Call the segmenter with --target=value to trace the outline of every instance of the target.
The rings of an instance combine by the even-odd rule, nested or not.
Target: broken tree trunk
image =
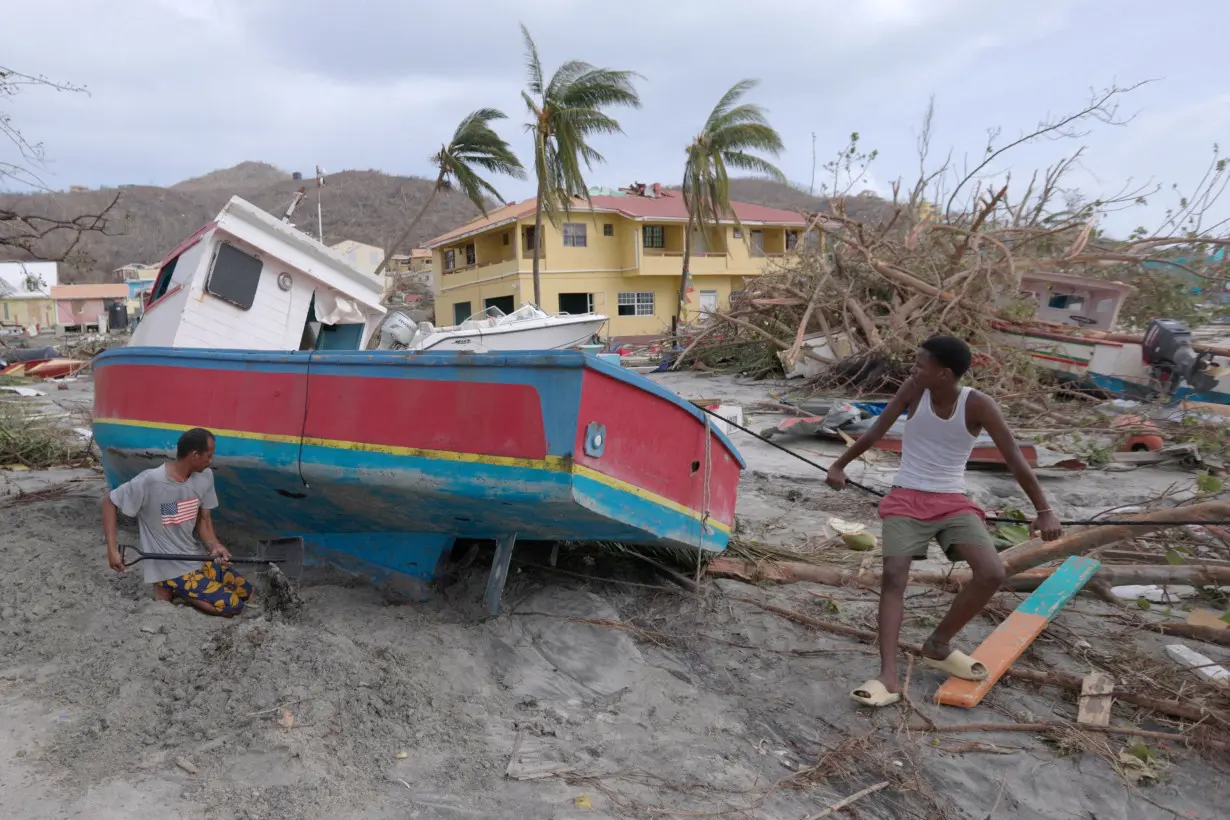
[[[1095,548],[1170,527],[1177,521],[1217,521],[1230,519],[1230,502],[1207,502],[1198,504],[1156,510],[1128,517],[1128,520],[1147,521],[1150,525],[1132,526],[1095,526],[1066,535],[1050,543],[1035,539],[1013,547],[1001,553],[1007,574],[1011,576],[1029,568],[1052,561],[1083,553]],[[963,573],[968,576],[968,570]]]
[[[756,563],[720,557],[710,560],[707,569],[708,574],[750,581],[770,581],[782,583],[805,581],[832,586],[858,586],[879,587],[880,570],[860,571],[800,562],[771,561]],[[1174,566],[1166,565],[1126,566],[1102,566],[1092,580],[1113,586],[1131,584],[1154,584],[1217,585],[1230,583],[1230,568],[1193,565]],[[930,584],[957,591],[970,580],[969,571],[915,571],[909,576],[912,582]],[[1054,572],[1052,568],[1036,568],[1008,577],[1004,588],[1020,591],[1032,591]]]

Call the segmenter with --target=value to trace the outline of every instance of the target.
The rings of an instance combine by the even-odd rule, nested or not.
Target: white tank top
[[[924,391],[906,422],[900,469],[894,481],[894,486],[936,493],[965,493],[964,475],[976,438],[969,433],[964,410],[971,387],[961,387],[955,408],[950,419],[941,419],[933,411],[929,391]]]

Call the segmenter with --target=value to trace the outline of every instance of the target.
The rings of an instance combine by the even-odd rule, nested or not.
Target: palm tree
[[[504,200],[490,182],[481,175],[482,171],[501,174],[518,179],[525,179],[524,167],[506,141],[491,128],[490,121],[507,118],[503,112],[490,108],[476,110],[462,120],[449,143],[443,146],[431,159],[438,171],[436,182],[427,200],[403,233],[389,248],[373,275],[380,276],[395,251],[406,242],[440,191],[456,187],[486,216],[487,210],[484,195],[488,193],[498,201]]]
[[[582,161],[588,170],[605,159],[586,142],[593,135],[623,133],[619,123],[602,110],[612,106],[640,107],[639,97],[633,85],[634,72],[599,68],[576,60],[563,63],[547,83],[536,47],[526,27],[521,25],[527,58],[528,90],[521,92],[532,120],[525,126],[534,138],[534,167],[537,189],[534,236],[533,281],[535,303],[541,305],[540,266],[542,239],[542,218],[545,213],[553,224],[557,224],[559,213],[569,211],[573,197],[583,197],[589,202],[589,195],[582,171]]]
[[[733,219],[737,227],[742,227],[730,203],[728,167],[751,172],[784,182],[785,176],[776,166],[752,152],[761,152],[777,156],[783,149],[782,137],[767,122],[764,109],[758,105],[738,102],[744,95],[758,84],[759,80],[745,79],[732,86],[723,96],[709,116],[702,130],[686,149],[687,156],[682,187],[682,192],[688,216],[684,245],[684,253],[678,303],[672,326],[676,327],[685,309],[688,287],[694,228],[704,231],[724,217]]]

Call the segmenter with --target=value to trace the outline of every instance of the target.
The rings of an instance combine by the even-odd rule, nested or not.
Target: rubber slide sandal
[[[901,697],[899,693],[890,693],[880,681],[872,679],[865,682],[851,692],[851,698],[862,705],[872,707],[880,707],[887,706],[897,703]]]
[[[953,650],[945,660],[938,660],[921,656],[922,663],[945,672],[954,677],[972,681],[980,681],[988,678],[989,672],[985,665],[959,650]]]

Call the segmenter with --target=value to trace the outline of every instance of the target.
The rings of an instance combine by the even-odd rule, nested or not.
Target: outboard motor
[[[417,324],[409,317],[404,314],[392,311],[380,328],[380,340],[377,349],[384,350],[404,350],[410,346],[418,328]]]
[[[1150,374],[1168,396],[1174,395],[1184,381],[1195,391],[1202,392],[1214,389],[1217,380],[1206,372],[1212,357],[1210,353],[1197,353],[1192,346],[1192,333],[1182,322],[1170,319],[1155,319],[1150,321],[1144,338],[1143,349],[1144,363],[1150,366]]]

